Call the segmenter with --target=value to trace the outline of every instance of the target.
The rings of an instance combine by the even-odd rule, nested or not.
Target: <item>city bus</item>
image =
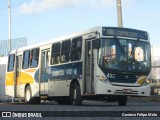
[[[147,78],[151,69],[151,54],[149,36],[147,32],[139,30],[127,28],[109,27],[95,27],[81,32],[75,33],[51,40],[21,48],[11,51],[9,55],[8,64],[6,75],[6,94],[14,98],[18,98],[30,104],[37,104],[41,102],[41,100],[53,100],[61,104],[74,104],[78,106],[82,105],[82,100],[105,100],[111,102],[117,102],[119,106],[126,106],[128,96],[150,96],[151,88]]]

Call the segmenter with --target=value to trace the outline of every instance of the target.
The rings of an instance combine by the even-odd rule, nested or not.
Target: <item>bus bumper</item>
[[[99,81],[98,82],[96,88],[95,94],[99,94],[110,95],[121,95],[136,96],[150,96],[151,88],[151,86],[150,85],[142,86],[136,87],[138,86],[134,87],[136,86],[128,86],[130,87],[126,86],[115,86]]]

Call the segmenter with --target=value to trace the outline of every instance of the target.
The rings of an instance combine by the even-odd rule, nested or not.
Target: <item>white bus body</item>
[[[119,105],[126,105],[127,101],[127,96],[150,96],[150,86],[147,82],[147,77],[150,71],[151,65],[150,43],[149,41],[147,32],[131,29],[126,28],[104,27],[96,27],[86,31],[78,33],[73,34],[41,43],[25,47],[12,51],[9,56],[8,65],[6,76],[6,94],[16,98],[24,98],[27,103],[39,103],[41,99],[56,100],[60,104],[72,104],[74,101],[76,105],[81,105],[83,99],[106,99],[109,101],[118,101]],[[129,54],[132,54],[133,58],[129,58]],[[120,55],[122,55],[124,59],[122,61]],[[104,65],[105,62],[108,65]],[[103,60],[105,57],[105,61]]]

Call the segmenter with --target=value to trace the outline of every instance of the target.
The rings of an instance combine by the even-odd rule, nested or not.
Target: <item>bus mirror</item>
[[[100,47],[100,40],[98,38],[97,40],[93,40],[92,43],[92,48],[95,49],[99,49]]]

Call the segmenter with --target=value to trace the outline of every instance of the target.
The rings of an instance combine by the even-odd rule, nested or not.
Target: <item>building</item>
[[[152,46],[151,49],[151,53],[152,57],[151,55],[152,62],[152,66],[151,75],[154,79],[159,80],[160,83],[160,52],[157,51],[160,51],[160,46]]]
[[[27,38],[26,37],[22,37],[20,38],[12,39],[11,42],[11,50],[17,49],[21,47],[23,47],[27,45]],[[9,49],[8,48],[9,44],[8,46],[8,40],[4,40],[0,41],[0,56],[7,56],[8,54]]]
[[[149,76],[151,80],[151,94],[154,94],[152,95],[156,94],[160,95],[160,51],[159,53],[160,49],[160,46],[152,46],[151,49],[151,54],[152,64],[152,68],[150,74],[150,76]]]
[[[8,57],[0,57],[0,102],[6,101],[10,101],[12,99],[10,97],[5,95],[5,77],[6,67],[8,59]]]

